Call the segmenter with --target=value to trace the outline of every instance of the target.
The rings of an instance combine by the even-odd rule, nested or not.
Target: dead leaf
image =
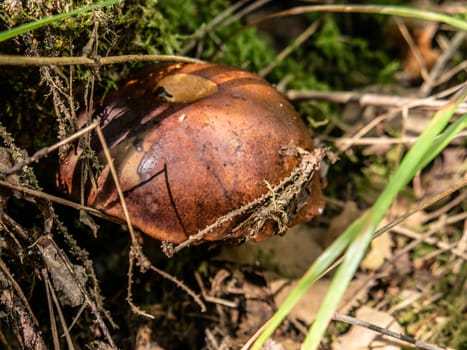
[[[262,348],[262,350],[285,350],[285,348],[282,344],[271,339],[268,339]]]
[[[357,205],[354,201],[347,201],[341,213],[332,219],[330,226],[328,230],[327,234],[323,235],[321,241],[323,247],[327,247],[359,216],[360,212]]]
[[[391,219],[393,219],[397,217],[401,217],[414,210],[419,203],[414,203],[413,201],[402,195],[399,195],[391,207],[390,211]],[[422,228],[427,219],[427,215],[425,211],[421,210],[404,219],[403,226],[418,230]]]
[[[449,148],[449,147],[441,153],[441,157],[437,157],[433,162],[433,165],[426,171],[422,175],[422,188],[425,192],[420,194],[424,196],[429,196],[436,193],[440,193],[451,187],[464,179],[467,173],[467,149],[464,147],[457,147]]]
[[[321,279],[311,286],[311,287],[294,308],[288,316],[301,320],[308,324],[312,323],[324,297],[329,288],[331,281],[330,279]],[[340,304],[340,312],[345,312],[348,307],[365,298],[367,291],[367,284],[368,282],[366,276],[362,275],[352,281],[345,292]],[[270,287],[274,297],[276,305],[281,305],[289,293],[296,285],[298,281],[294,281],[288,284],[289,280],[281,279],[270,282]]]
[[[272,339],[276,344],[279,344],[279,346],[282,346],[282,349],[289,350],[300,350],[301,348],[301,343],[297,342],[297,341],[286,336],[280,336]],[[266,342],[262,350],[266,350],[266,346],[267,344]]]
[[[387,22],[386,31],[386,35],[388,44],[399,49],[403,57],[403,71],[396,75],[396,79],[404,83],[414,83],[422,78],[426,71],[431,69],[438,59],[440,55],[440,50],[432,45],[433,40],[438,30],[438,24],[431,22],[418,19],[405,19],[395,18]]]
[[[136,339],[136,343],[134,349],[137,350],[165,350],[155,342],[152,338],[152,332],[151,328],[149,324],[144,324],[140,326],[139,325],[137,332]]]
[[[393,244],[391,236],[388,231],[372,240],[370,250],[362,261],[361,266],[362,268],[374,271],[381,267],[384,263],[386,259],[389,259],[392,255],[392,250]]]
[[[363,350],[368,349],[391,350],[400,350],[402,346],[407,344],[397,340],[394,338],[382,335],[376,332],[360,326],[352,326],[349,332],[339,338],[337,342],[332,345],[332,350]],[[369,307],[364,306],[356,311],[356,318],[390,330],[399,333],[404,333],[402,328],[391,315],[385,312],[373,309]]]
[[[321,253],[322,249],[318,241],[327,235],[327,231],[313,228],[305,224],[301,224],[296,226],[288,231],[284,236],[274,236],[265,241],[260,244],[253,242],[247,242],[239,246],[224,246],[220,255],[215,259],[230,261],[240,264],[259,264],[270,271],[274,271],[285,277],[295,278],[301,276]]]

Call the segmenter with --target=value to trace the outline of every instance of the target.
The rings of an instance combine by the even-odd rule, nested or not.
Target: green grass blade
[[[74,16],[102,7],[108,6],[119,2],[122,0],[104,0],[104,1],[97,3],[81,7],[66,13],[63,13],[41,19],[40,20],[24,24],[14,28],[6,31],[0,32],[0,42],[4,41],[22,34],[27,32],[47,25],[56,22],[65,18]]]
[[[467,128],[467,114],[464,114],[457,120],[453,123],[441,134],[437,137],[433,144],[427,152],[423,163],[421,167],[423,168],[434,159],[436,155],[440,153],[458,134]]]
[[[273,316],[268,325],[252,346],[251,350],[259,350],[264,343],[272,334],[306,291],[316,280],[333,262],[340,255],[347,245],[350,245],[345,256],[344,262],[338,270],[313,324],[303,346],[303,349],[316,349],[326,329],[330,319],[337,307],[342,295],[357,269],[376,228],[392,201],[403,186],[411,180],[413,174],[427,164],[426,159],[433,158],[440,152],[450,139],[454,137],[456,131],[462,130],[464,118],[460,119],[452,125],[436,140],[437,135],[444,129],[455,111],[458,104],[462,102],[466,95],[466,94],[437,112],[428,126],[406,156],[392,178],[390,182],[368,214],[354,222],[312,265]]]
[[[301,349],[312,350],[317,349],[321,339],[333,314],[337,308],[342,296],[356,271],[377,227],[394,199],[402,188],[412,179],[414,174],[427,164],[426,158],[433,158],[444,149],[439,146],[446,143],[447,139],[458,126],[447,130],[439,140],[439,145],[434,144],[437,136],[444,129],[460,103],[464,100],[467,95],[465,92],[461,97],[447,105],[437,112],[425,130],[404,158],[388,184],[370,211],[363,219],[364,225],[360,232],[352,232],[357,229],[353,225],[343,233],[351,232],[358,237],[351,244],[345,256],[344,262],[339,268],[324,299],[313,324]],[[428,153],[435,151],[438,153]]]
[[[373,5],[366,6],[370,8],[381,9],[379,13],[387,15],[392,15],[404,17],[415,18],[443,23],[453,26],[462,30],[467,30],[467,21],[448,15],[438,12],[431,11],[418,8],[414,8],[402,6],[395,6]],[[362,5],[363,8],[366,5]]]
[[[327,293],[321,304],[315,320],[303,344],[302,349],[316,349],[319,345],[322,337],[327,328],[328,324],[352,278],[359,265],[376,229],[375,222],[370,213],[364,216],[362,221],[365,225],[361,229],[357,228],[350,228],[356,238],[350,245],[345,255],[345,259],[337,271],[334,277]]]
[[[423,159],[426,157],[433,157],[437,155],[433,154],[428,154],[437,137],[443,130],[456,110],[458,105],[466,98],[467,94],[465,91],[462,96],[451,102],[437,112],[410,150],[404,158],[392,177],[390,181],[382,193],[373,206],[372,211],[378,221],[384,216],[385,212],[392,202],[397,193],[404,185],[410,181],[417,171],[421,169],[421,165],[424,164]]]
[[[463,30],[467,30],[467,21],[461,18],[433,11],[412,7],[385,5],[364,5],[350,4],[340,5],[336,4],[334,5],[314,5],[300,6],[279,12],[269,17],[278,17],[282,15],[296,15],[313,12],[354,13],[365,13],[389,15],[419,19],[444,23],[456,28]]]
[[[269,338],[275,330],[285,318],[303,295],[325,270],[331,266],[334,261],[338,258],[350,243],[356,238],[350,231],[349,233],[340,235],[316,260],[298,282],[295,288],[291,291],[270,320],[267,326],[249,350],[260,350],[265,341]],[[357,228],[353,232],[358,232],[363,223],[357,219],[352,225]]]

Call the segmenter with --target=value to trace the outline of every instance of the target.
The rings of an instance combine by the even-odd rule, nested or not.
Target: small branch
[[[134,304],[133,299],[132,293],[133,277],[133,273],[135,262],[138,257],[141,253],[137,250],[141,250],[141,246],[131,243],[128,261],[129,263],[127,275],[127,293],[126,300],[129,305],[131,309],[134,313],[152,320],[156,317],[142,310],[136,305]]]
[[[385,145],[402,144],[406,144],[411,145],[417,141],[418,137],[405,136],[405,137],[394,138],[386,137],[367,137],[358,139],[350,138],[343,137],[339,138],[323,137],[322,140],[334,141],[335,145],[339,150],[346,149],[348,145]],[[457,135],[456,135],[455,139],[464,138],[467,136],[467,131],[461,132]]]
[[[363,327],[390,337],[412,344],[421,349],[430,350],[442,350],[444,349],[434,345],[430,344],[420,340],[417,340],[413,338],[390,330],[365,321],[360,320],[350,316],[345,315],[335,312],[332,318],[333,320],[343,322],[349,324],[358,326]]]
[[[8,227],[22,238],[22,239],[27,241],[30,237],[30,234],[21,226],[6,213],[4,212],[3,211],[1,221]],[[1,182],[0,180],[0,184],[1,186]]]
[[[68,329],[61,305],[49,276],[46,269],[41,270],[43,276],[46,287],[47,293],[50,293],[50,295],[58,315],[58,318],[62,327],[63,333],[65,337],[68,349],[73,350],[75,349],[73,342],[69,333]],[[57,335],[57,342],[58,340],[58,333]],[[60,349],[60,347],[57,348]],[[55,343],[55,338],[54,341]]]
[[[107,340],[111,349],[116,349],[116,346],[104,321],[101,315],[97,304],[78,277],[76,276],[76,272],[68,258],[68,257],[57,245],[51,236],[42,236],[37,242],[38,248],[45,262],[44,247],[52,247],[52,250],[57,258],[56,262],[65,267],[67,271],[67,273],[71,275],[76,288],[80,290],[80,295],[84,297],[85,305],[89,306],[96,319],[97,324],[99,325],[103,335]],[[48,265],[46,269],[50,269]],[[47,289],[47,282],[46,287]]]
[[[136,236],[126,204],[123,192],[121,188],[117,172],[113,163],[113,159],[104,136],[100,127],[97,127],[96,131],[106,160],[108,164],[110,171],[120,202],[124,214],[127,227],[129,231],[131,243],[129,257],[128,287],[127,301],[134,312],[142,316],[143,316],[153,320],[154,316],[142,310],[135,305],[132,300],[131,286],[132,284],[132,274],[135,261],[140,263],[145,258],[140,245],[137,240]],[[144,264],[140,264],[140,269],[147,269]]]
[[[368,93],[359,93],[338,91],[334,92],[290,90],[285,94],[289,100],[307,100],[311,99],[328,101],[343,104],[352,103],[356,103],[362,106],[375,106],[391,108],[415,108],[429,110],[436,110],[448,103],[448,100],[440,99],[426,98],[422,99],[399,96]],[[467,103],[463,102],[459,106],[455,114],[462,114],[467,113]]]
[[[48,276],[47,271],[44,267],[41,271],[42,276],[44,280],[45,290],[46,292],[48,309],[49,313],[51,334],[53,340],[54,350],[60,350],[58,332],[55,315],[52,302],[51,291],[53,288],[50,282]]]
[[[221,305],[225,307],[232,308],[238,308],[238,303],[233,301],[223,299],[212,296],[211,296],[207,293],[203,282],[200,273],[197,271],[195,271],[195,278],[199,286],[201,291],[201,295],[204,300],[211,303]]]
[[[453,245],[439,240],[433,237],[430,237],[429,232],[420,234],[404,227],[396,226],[391,230],[396,233],[414,239],[417,243],[423,242],[436,247],[443,251],[451,251],[451,253],[467,262],[467,254],[464,252],[453,251]],[[467,213],[461,213],[448,218],[445,223],[450,224],[466,220],[467,218]],[[438,230],[431,231],[434,233],[438,232]]]
[[[0,65],[19,66],[48,66],[53,65],[57,66],[78,65],[98,66],[103,65],[133,62],[158,61],[172,61],[186,63],[202,63],[203,61],[196,59],[182,56],[170,55],[145,55],[129,54],[131,55],[112,56],[91,58],[83,56],[69,57],[36,57],[16,55],[0,55]]]
[[[206,309],[207,310],[205,305],[198,294],[197,294],[180,280],[166,272],[158,268],[151,264],[150,269],[158,274],[164,278],[170,281],[176,285],[176,286],[184,291],[200,306],[201,312],[206,312]]]
[[[357,5],[340,4],[336,5],[311,5],[294,7],[262,17],[249,24],[251,26],[255,26],[266,21],[281,17],[299,15],[316,12],[330,12],[353,13],[367,13],[405,17],[422,19],[423,20],[444,23],[462,30],[467,30],[467,22],[462,19],[447,15],[441,12],[439,7],[430,11],[420,8],[400,6],[380,5]]]
[[[265,6],[265,5],[274,0],[256,0],[236,13],[233,14],[228,18],[217,26],[216,27],[217,30],[224,28],[236,21],[238,21],[242,19],[247,20],[246,15],[256,11],[259,8]]]
[[[30,157],[28,157],[21,162],[17,163],[9,169],[0,172],[0,179],[12,174],[20,170],[25,166],[37,161],[42,158],[64,145],[69,143],[95,128],[100,124],[97,121],[82,129],[70,136],[60,141],[49,147],[45,147],[41,149],[35,153]]]
[[[95,216],[106,219],[106,220],[121,224],[123,221],[117,219],[102,212],[97,209],[79,204],[72,201],[40,191],[17,185],[16,185],[0,180],[0,187],[5,187],[18,192],[26,194],[34,197],[41,198],[63,205],[71,207],[78,210],[83,210]],[[26,239],[27,235],[22,238]]]
[[[388,224],[378,229],[375,233],[375,238],[392,229],[404,221],[409,217],[418,212],[426,209],[436,203],[440,202],[457,191],[461,190],[467,186],[467,180],[464,180],[459,183],[451,187],[447,190],[433,196],[425,200],[420,203],[413,209],[407,213],[393,220]]]
[[[39,323],[32,310],[26,297],[23,292],[23,291],[10,272],[7,266],[0,256],[0,273],[4,274],[0,280],[6,287],[7,283],[4,281],[9,281],[12,287],[18,296],[19,299],[23,304],[25,308],[28,313],[32,323],[36,327],[40,327]]]
[[[132,246],[138,244],[131,220],[131,218],[128,210],[123,192],[120,185],[118,174],[113,163],[113,159],[104,136],[100,127],[98,126],[96,129],[97,134],[102,147],[103,152],[106,160],[109,166],[110,172],[113,179],[114,183],[122,208],[125,218],[126,223],[130,234]]]

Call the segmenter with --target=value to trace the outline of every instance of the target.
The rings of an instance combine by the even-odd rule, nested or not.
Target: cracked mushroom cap
[[[324,204],[319,181],[319,158],[315,162],[313,171],[306,173],[303,154],[313,151],[313,142],[308,130],[294,109],[283,96],[264,80],[255,75],[239,69],[215,64],[172,64],[145,68],[108,97],[94,110],[93,119],[98,118],[113,159],[133,224],[146,234],[162,241],[181,243],[204,229],[197,241],[263,239],[274,234],[283,232],[286,227],[308,220],[321,213]],[[103,167],[96,177],[95,184],[88,180],[84,189],[87,204],[123,221],[124,215],[102,148],[95,134],[91,134],[89,145],[97,154]],[[83,158],[83,140],[79,145],[75,145],[61,164],[59,177],[61,185],[75,198],[79,198]],[[79,116],[79,126],[85,125],[86,117],[84,113]]]

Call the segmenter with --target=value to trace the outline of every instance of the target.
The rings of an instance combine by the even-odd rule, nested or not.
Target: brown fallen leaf
[[[371,241],[370,251],[366,255],[361,264],[362,268],[374,271],[381,267],[384,263],[386,259],[389,259],[392,255],[392,250],[393,244],[391,236],[389,232],[386,232]]]
[[[441,153],[441,157],[438,157],[430,168],[422,174],[421,185],[422,193],[419,194],[422,196],[428,196],[442,192],[451,187],[460,181],[462,181],[467,175],[467,149],[464,147],[448,147]]]
[[[363,327],[356,326],[352,326],[349,332],[340,337],[332,346],[332,350],[363,350],[367,349],[390,350],[399,350],[407,344],[390,337],[384,336],[380,334]],[[403,333],[403,329],[389,313],[373,309],[366,306],[364,306],[356,311],[356,318],[399,333]]]
[[[139,326],[137,331],[135,347],[133,348],[136,350],[165,350],[152,339],[152,332],[151,328],[149,324],[144,324],[140,326]]]
[[[232,261],[239,264],[260,265],[267,268],[270,271],[274,271],[278,273],[283,277],[294,278],[301,276],[321,253],[322,249],[318,242],[322,239],[321,237],[328,235],[327,231],[311,227],[305,224],[300,224],[289,230],[287,234],[283,236],[275,236],[259,244],[252,242],[247,242],[239,246],[224,246],[221,253],[215,258],[221,260]]]
[[[289,316],[300,320],[308,324],[312,323],[324,297],[331,283],[331,279],[321,279],[311,286],[305,295],[296,305],[290,313]],[[365,298],[367,291],[367,279],[363,274],[351,282],[345,292],[340,304],[340,312],[345,312],[348,307]],[[290,282],[284,279],[281,279],[270,282],[270,287],[274,297],[276,305],[281,305],[289,293],[296,285],[297,281]]]
[[[427,70],[432,68],[440,56],[440,50],[432,45],[433,40],[438,31],[438,24],[433,22],[416,19],[403,19],[395,18],[387,22],[386,31],[387,41],[390,46],[396,47],[400,52],[403,58],[403,71],[397,74],[396,77],[399,81],[406,83],[413,83],[418,81],[427,74]],[[425,7],[431,2],[427,1],[422,1],[416,6]]]
[[[347,201],[341,213],[332,219],[330,226],[326,234],[322,236],[320,243],[321,243],[323,247],[327,247],[359,216],[360,212],[355,201]]]

